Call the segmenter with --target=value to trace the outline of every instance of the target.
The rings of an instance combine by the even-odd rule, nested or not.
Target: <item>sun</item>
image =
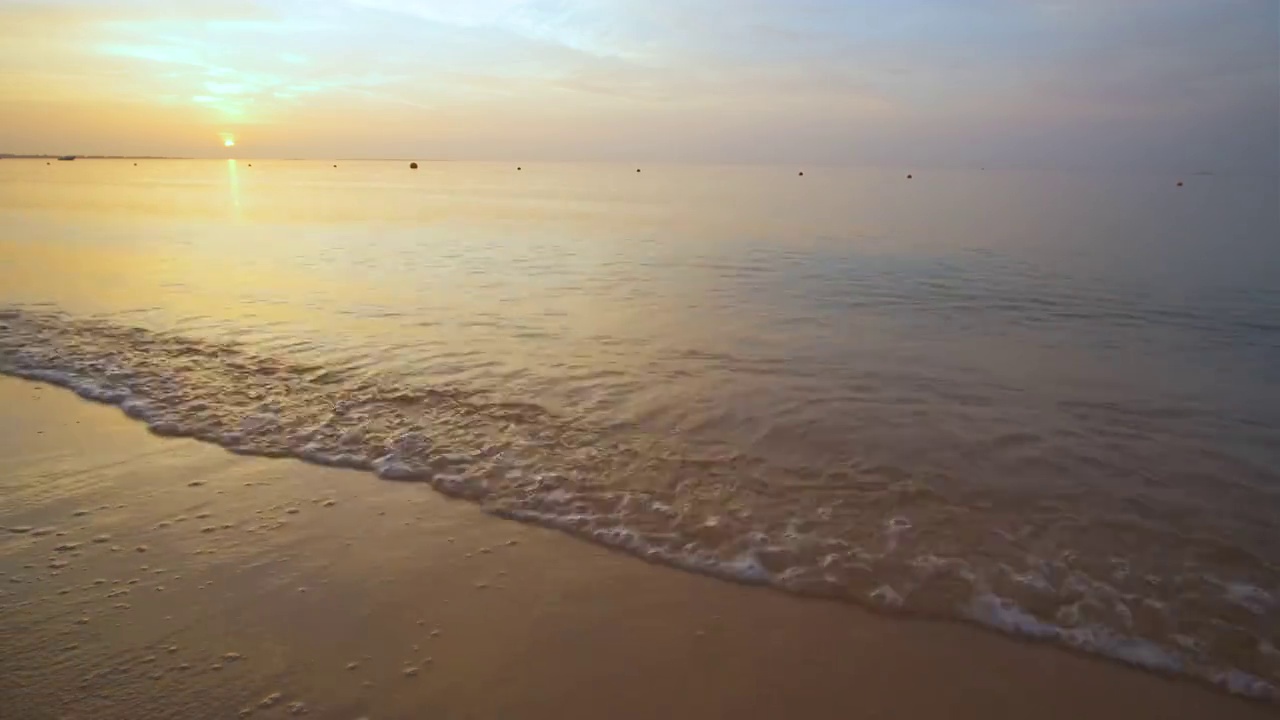
[[[224,140],[224,146],[227,147],[232,147],[235,145],[235,141],[230,138],[228,138]]]

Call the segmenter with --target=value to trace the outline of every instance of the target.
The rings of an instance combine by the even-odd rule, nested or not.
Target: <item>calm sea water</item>
[[[1275,698],[1280,672],[1280,195],[1274,178],[1027,173],[870,170],[760,167],[647,167],[438,163],[237,161],[3,161],[0,174],[0,371],[64,384],[91,398],[117,404],[161,434],[194,436],[239,451],[362,468],[471,499],[497,515],[547,525],[678,567],[891,610],[966,620],[1212,681],[1236,692]]]

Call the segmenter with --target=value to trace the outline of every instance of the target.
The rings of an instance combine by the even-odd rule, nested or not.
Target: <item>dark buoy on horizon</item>
[[[911,174],[907,174],[907,179],[913,179],[913,175]]]
[[[801,177],[803,177],[805,172],[801,171],[797,174]]]
[[[638,173],[642,172],[641,171],[641,169],[637,168],[636,171]]]
[[[411,170],[412,169],[418,169],[418,164],[415,162],[411,162],[409,166]]]
[[[339,166],[336,164],[334,164],[333,167],[336,168]]]
[[[1178,181],[1176,185],[1178,186],[1176,187],[1183,187],[1184,185],[1183,181]]]
[[[522,169],[522,167],[518,166],[517,169],[519,171],[523,170]]]

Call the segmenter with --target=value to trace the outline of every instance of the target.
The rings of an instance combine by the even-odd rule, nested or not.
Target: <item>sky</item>
[[[794,163],[1280,173],[1280,0],[261,0],[3,0],[0,11],[0,152],[165,155],[196,157],[437,158],[458,160]]]

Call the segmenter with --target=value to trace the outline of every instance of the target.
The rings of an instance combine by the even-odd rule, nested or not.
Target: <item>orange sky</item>
[[[836,1],[691,0],[680,4],[622,0],[370,0],[229,2],[213,6],[188,0],[50,0],[0,4],[0,152],[227,156],[222,137],[232,135],[238,157],[434,157],[470,159],[810,162],[945,165],[1105,166],[1274,171],[1280,159],[1280,4],[1270,0],[1104,0]]]

